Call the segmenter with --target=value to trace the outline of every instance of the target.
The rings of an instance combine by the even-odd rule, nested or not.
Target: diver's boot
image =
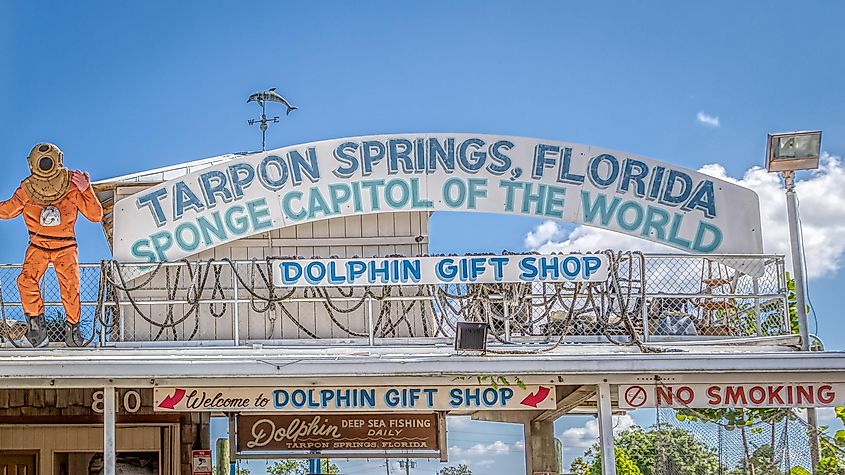
[[[77,323],[67,323],[65,329],[65,341],[68,347],[81,347],[84,343],[84,339],[81,333],[80,325],[77,321]]]
[[[49,342],[46,324],[43,315],[35,316],[30,316],[26,315],[28,328],[25,336],[30,343],[35,348],[45,347]]]

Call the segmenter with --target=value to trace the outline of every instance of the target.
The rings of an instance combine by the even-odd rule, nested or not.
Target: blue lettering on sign
[[[340,141],[329,149],[334,159],[333,182],[322,184],[316,145],[292,148],[242,161],[225,162],[186,178],[139,194],[133,203],[138,210],[146,208],[158,228],[177,220],[167,231],[153,232],[129,245],[132,256],[151,263],[179,251],[180,256],[252,233],[274,229],[281,225],[334,217],[348,213],[419,210],[440,208],[497,211],[575,221],[619,231],[697,252],[714,252],[723,246],[723,229],[709,221],[718,216],[716,192],[722,184],[689,171],[655,164],[650,165],[648,160],[598,152],[591,155],[588,148],[533,141],[527,151],[517,150],[514,141],[496,137],[396,136],[380,138],[372,137]],[[277,198],[268,208],[266,199],[246,201],[244,197],[261,192],[252,189],[257,183]],[[332,282],[350,278],[346,269],[326,268],[325,280]],[[446,175],[439,185],[419,179],[419,175],[437,172]],[[363,276],[379,282],[386,278],[383,270],[368,268]],[[517,167],[521,151],[531,158],[530,170]],[[581,204],[572,203],[572,216],[564,216],[565,199],[579,199]],[[495,175],[499,189],[490,194],[486,180]],[[499,279],[500,264],[488,261],[486,265]],[[537,268],[538,276],[563,271]],[[580,187],[589,181],[585,189],[567,191],[568,186]],[[457,269],[455,279],[464,277],[464,268]],[[370,177],[359,181],[347,180],[353,176]],[[533,179],[519,181],[523,173]],[[450,176],[458,166],[460,176]],[[452,271],[442,268],[444,275]]]
[[[607,196],[601,193],[594,195],[587,191],[582,191],[582,215],[585,224],[606,227],[616,227],[632,234],[638,234],[656,241],[702,253],[710,253],[718,249],[723,239],[723,233],[718,226],[699,220],[696,225],[695,237],[689,238],[681,236],[682,225],[685,219],[696,219],[691,215],[683,215],[675,212],[671,217],[666,211],[649,205],[644,208],[639,202],[614,197],[608,201]],[[675,196],[669,187],[670,196]]]
[[[484,408],[505,408],[513,397],[514,393],[511,388],[504,387],[494,388],[490,387],[486,388],[473,387],[471,388],[452,388],[449,392],[449,402],[450,407],[455,408],[479,409]]]
[[[136,199],[136,205],[139,209],[144,206],[148,207],[152,213],[158,227],[163,226],[166,222],[166,218],[160,202],[169,195],[166,188],[161,188],[145,194]]]

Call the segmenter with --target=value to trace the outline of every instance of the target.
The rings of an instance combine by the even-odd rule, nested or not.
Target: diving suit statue
[[[21,272],[17,280],[21,301],[28,326],[26,337],[34,347],[45,346],[48,342],[43,300],[40,292],[39,283],[49,264],[53,264],[59,284],[62,303],[66,314],[65,340],[68,346],[81,346],[84,341],[80,329],[80,274],[75,228],[78,212],[94,223],[102,221],[103,209],[93,190],[88,173],[66,169],[63,165],[63,153],[55,144],[42,143],[36,145],[29,154],[28,161],[31,175],[24,180],[10,199],[0,203],[0,219],[10,219],[22,214],[29,233],[29,245],[26,251]]]

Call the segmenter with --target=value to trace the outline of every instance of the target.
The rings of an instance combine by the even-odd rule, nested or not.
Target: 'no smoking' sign
[[[640,407],[647,402],[647,391],[641,386],[635,385],[628,387],[624,394],[625,401],[629,407],[636,408]]]

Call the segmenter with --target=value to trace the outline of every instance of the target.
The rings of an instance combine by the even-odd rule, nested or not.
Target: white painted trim
[[[0,357],[0,384],[6,387],[91,387],[101,382],[121,387],[143,387],[187,385],[201,381],[203,385],[220,384],[238,386],[278,383],[278,378],[283,376],[291,384],[305,382],[313,384],[337,383],[344,379],[361,381],[362,377],[379,384],[394,384],[401,379],[449,384],[455,376],[486,374],[512,375],[560,384],[593,384],[606,378],[610,384],[628,384],[655,380],[656,376],[669,381],[676,380],[709,382],[722,381],[823,380],[827,382],[845,382],[845,353],[763,352],[713,352],[645,354],[634,351],[610,353],[608,349],[579,345],[566,348],[566,353],[498,356],[457,356],[451,348],[403,348],[357,347],[342,349],[310,348],[262,349],[201,348],[176,350],[166,349],[30,350],[3,351]]]
[[[598,415],[600,444],[602,455],[602,475],[616,475],[615,456],[615,449],[614,445],[610,385],[606,382],[598,383]]]
[[[103,448],[104,455],[103,459],[104,463],[104,475],[116,475],[116,440],[115,407],[115,386],[109,385],[104,387],[103,395],[104,399],[103,420],[103,439],[104,443]]]

